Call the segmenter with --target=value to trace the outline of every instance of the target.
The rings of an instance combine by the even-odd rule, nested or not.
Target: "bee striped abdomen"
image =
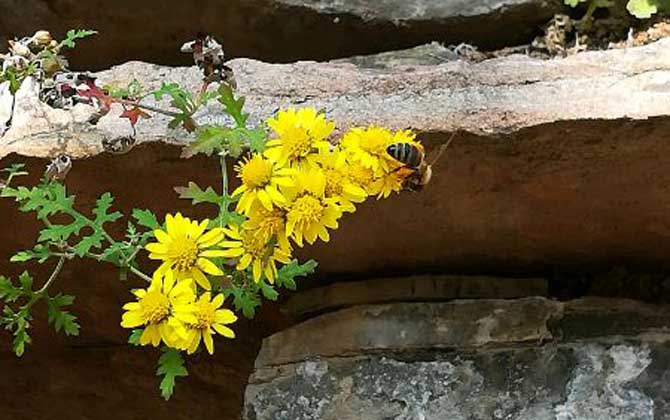
[[[409,167],[416,168],[420,165],[423,159],[423,154],[417,146],[409,143],[396,143],[388,146],[387,148],[387,152],[390,156]]]

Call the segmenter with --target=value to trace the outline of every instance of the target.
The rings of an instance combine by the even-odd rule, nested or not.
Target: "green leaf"
[[[13,302],[23,295],[22,289],[14,286],[10,278],[0,276],[0,299],[3,299],[7,302]],[[7,309],[8,307],[4,308]]]
[[[218,100],[224,107],[225,112],[229,114],[235,121],[238,127],[242,128],[246,127],[246,123],[248,118],[248,114],[244,113],[243,109],[245,101],[244,97],[235,98],[231,87],[223,83],[218,90],[219,96]]]
[[[224,290],[224,296],[233,295],[233,305],[237,313],[241,311],[244,316],[249,319],[253,319],[257,309],[261,303],[256,291],[254,291],[236,285]]]
[[[48,323],[54,326],[56,332],[60,332],[61,330],[68,336],[75,336],[79,335],[80,325],[76,322],[77,318],[69,312],[62,309],[63,308],[71,305],[74,301],[74,296],[58,294],[54,297],[50,297],[47,299],[48,311]]]
[[[10,258],[10,262],[23,262],[28,261],[34,259],[38,259],[38,263],[42,264],[44,262],[52,255],[49,247],[42,244],[36,244],[32,250],[26,250],[20,251],[16,254]]]
[[[76,45],[76,40],[85,38],[98,33],[97,31],[91,30],[84,30],[78,29],[80,30],[70,30],[66,33],[66,37],[60,44],[61,47],[74,48]]]
[[[31,339],[27,332],[29,325],[24,315],[20,312],[17,318],[14,323],[15,327],[13,334],[14,335],[13,344],[12,348],[17,357],[21,357],[24,353],[26,344],[31,344]]]
[[[315,260],[310,260],[303,264],[301,264],[294,260],[289,264],[283,266],[278,270],[277,277],[275,280],[276,286],[286,288],[290,290],[295,290],[296,288],[295,278],[307,275],[313,273],[318,264]]]
[[[103,86],[103,90],[107,92],[109,96],[119,99],[138,99],[142,96],[143,88],[141,84],[137,79],[133,79],[127,86],[122,88],[109,85]]]
[[[159,386],[161,393],[165,400],[167,400],[173,395],[175,384],[175,379],[178,377],[184,377],[188,376],[188,372],[184,365],[184,361],[179,351],[171,348],[166,348],[158,361],[157,376],[163,376]]]
[[[144,331],[144,329],[133,329],[130,334],[128,338],[128,343],[134,346],[140,346],[140,340],[142,335]]]
[[[250,150],[255,153],[261,153],[265,150],[265,146],[267,139],[267,133],[262,129],[254,129],[246,131],[248,141]]]
[[[184,147],[182,154],[182,157],[189,158],[199,153],[202,153],[208,156],[210,156],[223,150],[226,142],[226,139],[231,130],[229,127],[207,125],[209,126],[201,126],[197,131],[195,140]]]
[[[187,116],[192,114],[195,110],[195,105],[191,94],[176,83],[162,83],[161,88],[153,92],[154,98],[159,101],[162,100],[164,96],[169,96],[171,99],[171,105],[180,110],[184,115],[184,119]]]
[[[144,209],[136,209],[138,208],[132,210],[132,217],[136,220],[139,225],[151,230],[160,229],[161,226],[158,221],[156,216],[152,211]]]
[[[195,182],[189,182],[188,187],[175,187],[175,191],[179,194],[179,198],[192,200],[192,204],[194,205],[202,203],[209,203],[219,205],[222,201],[222,197],[217,193],[216,193],[212,187],[208,187],[206,190],[202,190]]]
[[[583,2],[590,1],[588,0],[564,0],[565,4],[572,7],[576,7],[578,4]]]
[[[19,276],[19,282],[24,293],[28,293],[32,291],[33,279],[31,275],[26,271],[23,271]]]
[[[636,17],[640,19],[645,19],[650,18],[654,14],[658,12],[658,8],[659,2],[655,0],[629,0],[626,7],[629,12]]]
[[[261,280],[258,284],[261,292],[263,296],[267,299],[272,301],[276,301],[278,299],[279,293],[275,290],[273,286],[268,284],[263,280]]]

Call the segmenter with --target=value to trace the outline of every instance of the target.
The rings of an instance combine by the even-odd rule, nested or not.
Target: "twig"
[[[128,266],[129,270],[141,278],[151,283],[152,282],[152,278],[140,270],[132,266]]]
[[[126,105],[134,106],[143,109],[173,117],[177,117],[183,114],[166,110],[156,107],[142,104],[138,102],[127,100],[121,99],[117,99],[116,102]]]

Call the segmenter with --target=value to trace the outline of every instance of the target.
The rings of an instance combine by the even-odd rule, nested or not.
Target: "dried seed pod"
[[[103,139],[102,142],[103,149],[107,152],[114,154],[124,154],[130,151],[134,147],[136,143],[136,139],[132,136],[124,136],[111,139]]]
[[[53,39],[49,31],[41,30],[39,31],[38,31],[33,35],[32,39],[36,44],[40,46],[45,47],[49,45]]]
[[[52,181],[63,181],[72,167],[72,161],[69,155],[63,154],[58,156],[50,162],[47,166],[44,174],[47,180]]]

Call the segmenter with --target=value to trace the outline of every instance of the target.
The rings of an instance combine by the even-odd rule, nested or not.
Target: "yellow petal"
[[[202,331],[203,340],[205,344],[206,348],[210,355],[213,354],[214,350],[212,335],[209,329]]]
[[[217,294],[219,295],[215,296],[214,300],[212,300],[212,305],[216,308],[218,308],[223,304],[224,298],[223,294]]]
[[[239,270],[243,270],[247,268],[251,262],[253,257],[249,254],[245,254],[240,260],[237,265],[236,269]]]
[[[199,269],[195,268],[191,270],[191,274],[197,284],[201,287],[206,290],[210,290],[211,288],[211,284],[209,280]]]
[[[220,257],[224,257],[226,256],[222,253],[226,252],[223,250],[208,250],[201,252],[199,255],[203,257],[213,257],[211,258]]]
[[[197,243],[200,248],[207,248],[215,245],[223,240],[224,236],[223,228],[216,228],[209,231],[197,239]]]
[[[261,261],[257,259],[253,263],[253,269],[252,267],[253,274],[253,278],[255,282],[259,282],[261,277],[262,272]]]
[[[204,258],[197,258],[197,264],[200,269],[206,273],[217,276],[223,275],[223,271],[213,263],[209,260]]]
[[[243,248],[239,247],[241,248],[231,248],[224,251],[220,251],[222,252],[222,257],[230,258],[234,258],[242,256],[244,252]]]
[[[234,331],[229,328],[219,324],[214,324],[213,327],[216,332],[224,337],[232,339],[236,337]]]

